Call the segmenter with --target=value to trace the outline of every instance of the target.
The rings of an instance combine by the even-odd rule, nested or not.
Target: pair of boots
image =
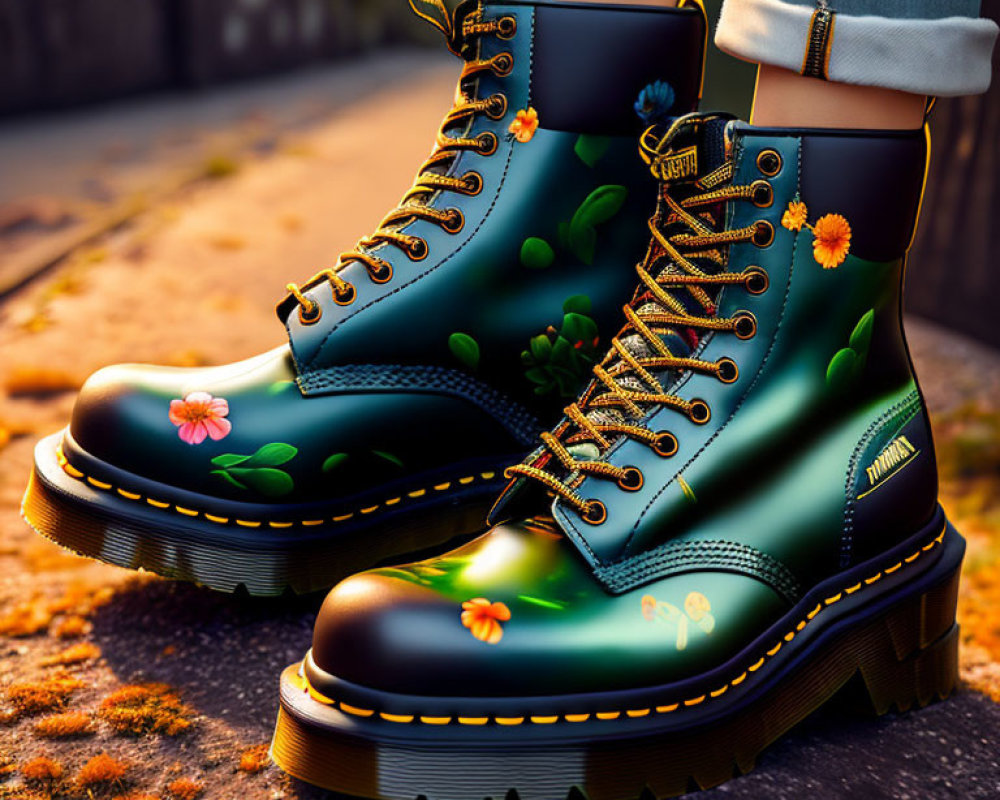
[[[273,757],[289,773],[330,789],[373,798],[556,798],[576,787],[593,799],[678,794],[747,772],[762,749],[845,687],[860,688],[880,713],[946,696],[956,680],[955,598],[964,543],[940,511],[931,431],[903,337],[900,302],[903,265],[919,211],[927,150],[924,133],[761,129],[718,114],[691,114],[700,94],[707,21],[698,3],[676,9],[465,0],[450,15],[437,0],[410,0],[464,62],[455,103],[413,188],[372,235],[278,304],[290,343],[247,362],[196,371],[127,365],[101,370],[83,388],[68,429],[40,442],[23,512],[39,532],[79,553],[224,590],[269,595],[334,587],[321,608],[310,653],[284,673]],[[489,504],[505,483],[487,532],[452,551],[414,563],[412,556],[481,530]]]

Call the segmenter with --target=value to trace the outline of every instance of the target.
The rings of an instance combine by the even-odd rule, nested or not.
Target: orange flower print
[[[463,610],[461,617],[462,624],[469,629],[474,637],[489,644],[497,644],[503,636],[502,622],[508,621],[511,617],[511,613],[506,605],[501,602],[491,603],[487,598],[476,598],[462,603]]]
[[[654,596],[646,594],[641,599],[642,616],[648,621],[653,621],[656,616],[658,603]]]
[[[781,221],[782,226],[791,231],[800,231],[807,222],[808,210],[806,204],[800,201],[791,201],[783,215]]]
[[[835,268],[843,263],[850,249],[851,233],[850,225],[844,217],[838,214],[827,214],[819,219],[813,228],[815,238],[813,243],[814,257],[825,269]]]
[[[537,111],[530,107],[526,109],[517,111],[515,118],[508,129],[520,143],[527,143],[532,139],[536,132],[539,124]]]
[[[699,592],[690,592],[687,596],[684,603],[685,612],[692,620],[696,622],[705,616],[711,609],[709,602],[705,595]]]
[[[207,438],[217,441],[226,437],[231,432],[232,426],[226,418],[229,413],[228,402],[222,398],[216,398],[206,392],[191,392],[183,399],[173,399],[170,404],[168,416],[171,422],[178,427],[178,435],[185,443],[193,445],[201,444]]]

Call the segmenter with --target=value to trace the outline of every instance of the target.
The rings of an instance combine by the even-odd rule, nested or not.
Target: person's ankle
[[[805,77],[789,70],[767,65],[760,65],[751,120],[752,124],[762,127],[826,128],[884,130],[908,130],[920,128],[923,124],[927,98],[921,96],[879,87],[851,85]]]

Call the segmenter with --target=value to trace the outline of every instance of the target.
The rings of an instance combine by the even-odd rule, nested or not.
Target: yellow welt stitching
[[[420,722],[431,725],[447,725],[452,721],[452,717],[422,716],[420,718]]]
[[[375,713],[373,710],[360,708],[347,704],[341,701],[339,705],[340,709],[345,712],[360,717],[370,717]]]
[[[747,672],[745,671],[738,676],[738,677],[733,679],[730,683],[733,687],[737,686],[745,680],[747,676]]]
[[[884,570],[885,574],[890,574],[896,571],[901,568],[903,562],[898,562],[893,566]]]
[[[564,717],[566,721],[575,723],[578,722],[585,722],[592,716],[588,713],[584,714],[568,714]]]
[[[710,692],[710,696],[713,698],[718,697],[725,693],[728,690],[729,686],[728,684],[714,691]]]
[[[853,586],[844,590],[848,594],[852,594],[857,591],[862,587],[862,582],[859,582]]]
[[[783,645],[783,642],[779,641],[774,647],[766,652],[768,656],[773,656],[780,650]]]
[[[841,592],[833,596],[825,599],[824,603],[828,606],[840,601],[842,598],[843,593]]]
[[[621,711],[617,711],[613,712],[597,712],[595,717],[600,720],[613,720],[618,719],[621,715]]]
[[[269,527],[281,529],[292,527],[294,523],[290,522],[285,522],[269,521],[268,523]]]
[[[482,474],[481,472],[481,477],[485,480],[490,480],[494,478],[496,473],[492,472],[483,472]]]
[[[801,632],[804,628],[806,626],[807,622],[806,620],[801,620],[797,625],[795,630]]]
[[[535,724],[552,724],[558,721],[558,716],[531,716],[530,721]]]
[[[66,473],[76,479],[83,480],[97,488],[107,490],[114,488],[111,484],[105,483],[85,474],[71,465],[60,447],[56,451],[57,461]],[[222,524],[228,523],[229,519],[182,507],[174,506],[174,510],[183,515],[195,517],[203,513],[206,519]],[[171,509],[171,503],[146,498],[146,502],[152,506],[161,509]],[[141,500],[141,495],[118,488],[118,493],[129,500]],[[262,522],[236,520],[237,524],[247,527],[260,527]],[[418,498],[427,494],[427,488],[407,493],[409,498]],[[433,486],[436,491],[445,491],[452,487],[452,481]],[[344,515],[333,517],[334,522],[346,521],[354,516],[355,511]],[[299,523],[306,526],[322,525],[324,520],[304,520]],[[400,496],[385,501],[383,505],[388,506],[400,503],[404,499]],[[475,475],[457,479],[460,484],[467,484],[476,480]],[[376,505],[358,510],[363,514],[369,514],[381,507]],[[295,523],[267,523],[272,527],[290,527]],[[483,472],[482,477],[488,480],[496,475],[492,472]]]
[[[761,657],[758,662],[748,667],[749,672],[755,672],[764,664],[765,658]]]
[[[400,723],[411,723],[414,719],[414,715],[400,715],[390,714],[383,712],[379,712],[379,716],[383,719],[391,722]]]
[[[513,726],[523,724],[525,717],[495,717],[495,721],[500,725],[507,726]]]
[[[920,553],[918,552],[904,559],[905,563],[911,563],[919,557]]]
[[[303,520],[299,523],[304,526],[318,526],[323,524],[324,520],[320,519],[321,520]]]
[[[656,713],[669,713],[674,711],[678,709],[680,704],[675,703],[670,705],[658,706],[656,708]]]
[[[812,611],[807,614],[807,620],[811,620],[819,613],[822,608],[822,604],[818,604]]]
[[[648,716],[651,710],[652,709],[647,708],[643,709],[626,710],[627,716],[631,718],[638,718]]]
[[[461,717],[461,716],[457,718],[460,725],[475,725],[479,726],[487,724],[489,720],[489,717]]]
[[[697,705],[701,703],[706,699],[706,695],[701,695],[701,696],[683,701],[685,706],[692,706]]]
[[[784,640],[787,642],[791,642],[795,635],[795,631],[790,631],[784,636]]]
[[[866,585],[870,585],[876,582],[881,579],[883,573],[879,572],[875,576],[865,579],[864,582]]]

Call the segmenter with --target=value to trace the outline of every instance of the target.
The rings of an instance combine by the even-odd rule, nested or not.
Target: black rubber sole
[[[131,489],[93,478],[68,464],[60,449],[61,433],[43,439],[36,448],[35,463],[22,504],[22,516],[39,534],[78,554],[128,569],[143,569],[165,577],[193,582],[223,592],[245,591],[253,596],[276,596],[289,592],[308,594],[328,588],[347,576],[382,563],[405,560],[479,532],[499,486],[500,472],[479,474],[474,485],[466,489],[455,481],[449,492],[425,491],[426,500],[399,502],[400,507],[346,524],[335,524],[329,519],[295,526],[212,516]]]
[[[271,752],[277,764],[293,776],[330,790],[368,798],[463,800],[506,797],[511,790],[522,800],[554,800],[578,791],[591,800],[634,800],[645,790],[660,799],[712,787],[752,770],[760,752],[834,697],[839,704],[848,695],[863,699],[868,712],[904,711],[948,696],[958,680],[955,611],[964,541],[950,526],[939,535],[859,578],[852,574],[841,585],[823,586],[720,670],[730,677],[723,683],[715,674],[699,689],[694,684],[652,689],[661,699],[641,708],[623,693],[563,698],[495,698],[492,711],[473,699],[392,697],[370,692],[368,707],[318,694],[302,665],[289,666],[281,678],[281,705]]]

